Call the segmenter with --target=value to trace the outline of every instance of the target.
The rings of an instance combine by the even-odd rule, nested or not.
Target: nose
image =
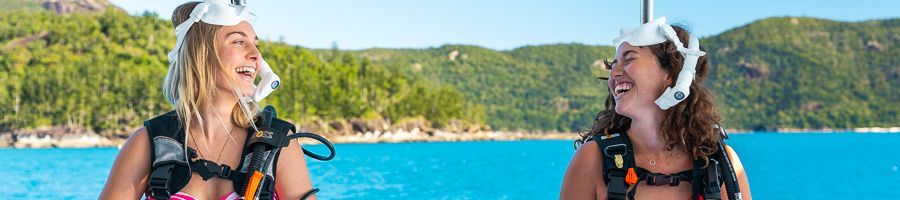
[[[258,61],[261,54],[258,49],[255,45],[252,45],[248,48],[250,49],[246,56],[247,58],[248,59],[253,61],[256,62]]]
[[[619,66],[614,66],[616,65],[620,65],[622,64],[616,63],[610,70],[610,77],[613,78],[618,76],[622,76],[624,72],[623,67]]]
[[[610,87],[611,86],[612,86],[616,81],[624,75],[624,71],[623,67],[619,66],[613,66],[610,71],[610,78],[608,79]],[[619,65],[618,63],[615,65]]]

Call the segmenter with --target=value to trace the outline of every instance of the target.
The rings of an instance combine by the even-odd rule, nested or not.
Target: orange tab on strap
[[[249,184],[247,186],[244,197],[247,200],[254,200],[256,191],[258,189],[259,185],[260,182],[263,177],[263,174],[258,171],[253,171]]]
[[[638,178],[634,170],[634,168],[628,168],[627,173],[624,181],[630,185],[634,185],[638,180]]]

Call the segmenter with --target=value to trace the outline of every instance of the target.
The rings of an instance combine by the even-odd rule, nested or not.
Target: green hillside
[[[476,46],[452,45],[423,49],[373,49],[354,51],[331,49],[310,49],[264,40],[260,49],[285,82],[265,103],[277,105],[281,117],[301,122],[357,119],[395,122],[423,117],[438,127],[454,124],[487,124],[497,130],[573,131],[588,127],[592,115],[602,109],[605,83],[594,78],[603,73],[597,61],[613,57],[613,47],[570,44],[528,46],[506,51],[497,51]],[[899,126],[900,96],[900,53],[894,46],[900,38],[900,20],[894,19],[850,23],[808,18],[771,18],[755,22],[700,41],[711,52],[712,74],[708,83],[717,96],[728,127],[759,130],[783,128],[845,128],[875,126]],[[143,120],[170,109],[161,94],[161,82],[167,67],[166,55],[174,39],[171,24],[152,13],[132,17],[118,9],[60,15],[54,12],[27,10],[0,11],[0,132],[50,126],[76,126],[106,134],[123,133],[136,126]]]
[[[900,50],[895,45],[900,43],[900,19],[877,20],[851,23],[809,18],[771,18],[752,23],[704,40],[712,55],[712,68],[709,85],[718,95],[723,106],[722,110],[731,126],[749,129],[772,129],[781,127],[802,128],[839,128],[900,126],[900,62]]]
[[[111,9],[101,13],[77,13],[61,15],[50,12],[0,12],[0,106],[0,132],[32,128],[58,126],[81,127],[103,134],[117,134],[126,133],[146,119],[171,109],[162,96],[161,86],[167,67],[166,55],[174,41],[171,24],[155,15],[130,16],[120,11]],[[338,51],[321,53],[281,43],[263,41],[260,45],[261,51],[283,79],[282,87],[264,102],[279,107],[279,117],[303,123],[350,119],[396,122],[409,118],[423,117],[439,128],[452,122],[456,126],[470,124],[483,124],[484,117],[480,107],[469,103],[453,87],[432,85],[417,78],[390,71],[387,67],[361,59],[349,52]]]
[[[711,53],[712,72],[707,84],[718,97],[721,110],[726,117],[725,124],[731,128],[759,130],[771,130],[781,128],[845,128],[879,126],[900,126],[900,88],[900,53],[894,46],[900,38],[900,18],[853,23],[807,18],[768,18],[711,37],[703,38],[701,42]],[[588,46],[576,44],[560,44],[517,48],[509,51],[494,51],[472,46],[447,45],[437,48],[414,50],[370,49],[359,54],[378,63],[384,63],[399,71],[423,77],[440,84],[452,85],[465,93],[467,98],[485,105],[489,124],[498,128],[538,130],[576,130],[584,128],[591,116],[601,109],[605,83],[595,80],[595,75],[602,73],[596,65],[598,60],[612,57],[613,48]],[[450,57],[453,51],[460,52],[453,61]]]

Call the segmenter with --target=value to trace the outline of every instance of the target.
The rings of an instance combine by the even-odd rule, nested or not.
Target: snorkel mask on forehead
[[[227,26],[234,26],[243,21],[247,21],[251,24],[255,23],[256,17],[242,0],[235,0],[230,4],[223,0],[206,0],[194,7],[188,19],[176,26],[175,30],[176,36],[176,42],[174,48],[168,55],[171,67],[177,62],[186,34],[195,23],[201,21],[209,24]],[[280,84],[280,79],[272,70],[266,61],[260,56],[260,63],[257,70],[260,78],[259,84],[254,86],[254,91],[252,97],[241,97],[242,104],[251,101],[260,101],[274,91]]]
[[[638,27],[629,29],[623,28],[620,32],[620,36],[615,39],[614,43],[618,51],[621,44],[625,42],[633,46],[645,46],[659,44],[668,41],[672,41],[677,47],[677,51],[681,53],[684,58],[682,69],[678,75],[675,86],[666,88],[664,92],[655,102],[661,109],[665,110],[677,104],[687,98],[690,93],[689,88],[693,80],[696,70],[696,64],[699,57],[704,56],[706,52],[699,50],[699,40],[695,37],[691,37],[686,48],[681,41],[672,26],[666,23],[666,17],[661,17],[643,24]]]

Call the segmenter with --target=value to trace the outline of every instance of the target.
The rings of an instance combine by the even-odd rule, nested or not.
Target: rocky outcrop
[[[735,64],[737,65],[737,66],[745,71],[745,75],[750,78],[753,79],[763,79],[767,77],[769,73],[769,69],[767,64],[761,63],[760,64],[756,63],[747,62],[743,60],[741,60]]]
[[[47,31],[43,31],[38,33],[33,34],[30,36],[21,38],[17,38],[13,39],[6,44],[1,50],[0,48],[0,53],[7,52],[8,52],[13,49],[20,46],[25,46],[34,41],[39,40],[45,39],[49,34],[49,32]]]
[[[104,0],[45,0],[42,4],[44,8],[55,12],[60,14],[64,14],[76,12],[102,12],[106,10],[111,4]]]
[[[885,51],[885,46],[876,40],[870,40],[866,42],[866,45],[867,49],[878,52],[882,52]]]

